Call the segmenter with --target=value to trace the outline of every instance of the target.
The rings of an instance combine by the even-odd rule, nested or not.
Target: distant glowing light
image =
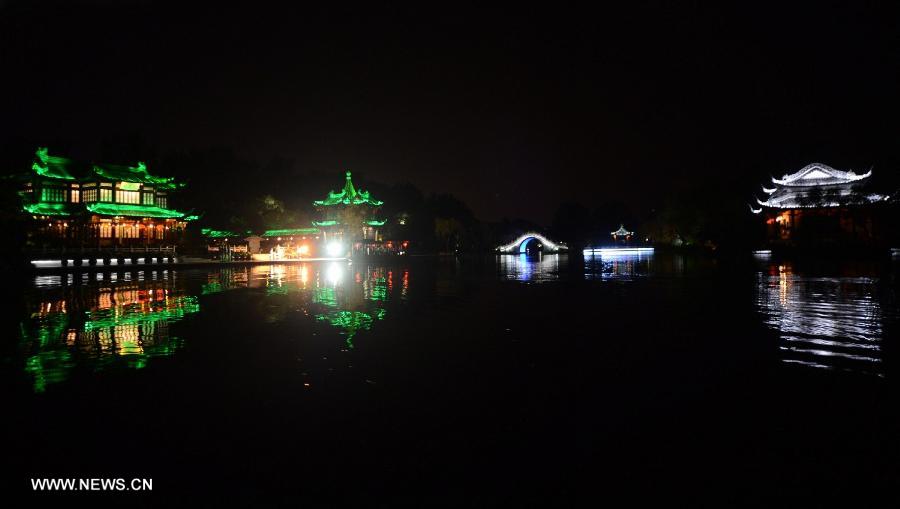
[[[329,256],[333,257],[337,257],[341,256],[345,254],[344,247],[340,242],[336,241],[332,241],[327,245],[326,249]]]
[[[602,255],[635,254],[647,254],[655,252],[653,247],[636,247],[632,248],[626,247],[621,248],[590,248],[583,251],[583,255]]]
[[[310,251],[309,245],[303,244],[305,245],[301,245],[298,249],[298,253],[302,256],[306,256],[309,255]]]

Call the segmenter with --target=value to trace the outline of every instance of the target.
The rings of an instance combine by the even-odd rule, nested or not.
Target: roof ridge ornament
[[[620,223],[620,226],[618,230],[611,232],[610,232],[613,237],[620,236],[630,236],[634,234],[634,232],[626,230],[623,223]]]
[[[357,205],[367,205],[377,207],[381,206],[384,202],[372,198],[369,192],[364,190],[357,190],[352,182],[352,172],[349,170],[345,170],[345,183],[341,191],[336,193],[330,190],[327,199],[313,201],[314,206]]]
[[[871,174],[871,170],[865,174],[860,175],[851,170],[846,171],[838,170],[823,163],[811,163],[792,174],[786,174],[780,179],[771,178],[773,183],[785,186],[800,186],[823,185],[840,184],[852,182],[868,178]]]

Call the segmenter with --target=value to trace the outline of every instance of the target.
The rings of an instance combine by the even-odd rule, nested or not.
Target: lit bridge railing
[[[555,243],[541,234],[535,232],[531,232],[522,235],[510,243],[496,247],[496,251],[500,253],[509,254],[513,254],[524,253],[528,242],[533,239],[538,241],[542,244],[544,252],[554,253],[567,250],[569,248],[563,243]]]

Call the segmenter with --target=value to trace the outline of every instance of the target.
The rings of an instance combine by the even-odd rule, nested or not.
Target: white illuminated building
[[[771,185],[762,187],[763,199],[756,197],[756,205],[750,205],[751,212],[760,216],[765,225],[768,245],[779,245],[783,247],[840,246],[844,248],[874,247],[890,243],[893,218],[900,193],[888,194],[873,193],[869,189],[871,170],[861,173],[850,171],[837,170],[825,164],[814,163],[805,166],[797,172],[771,179]]]
[[[872,174],[871,170],[863,174],[858,174],[852,171],[841,171],[820,163],[813,163],[792,174],[785,175],[781,179],[772,178],[772,182],[775,186],[771,188],[763,186],[762,191],[766,196],[766,200],[756,199],[760,208],[750,207],[754,213],[759,214],[764,208],[783,209],[819,208],[866,204],[886,200],[887,196],[860,193],[858,189]]]

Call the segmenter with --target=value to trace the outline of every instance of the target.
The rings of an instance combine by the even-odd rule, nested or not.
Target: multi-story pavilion
[[[169,207],[169,193],[183,186],[172,179],[150,175],[144,163],[139,162],[134,166],[103,164],[84,164],[62,157],[49,155],[47,148],[39,148],[29,172],[20,175],[22,186],[23,212],[32,217],[33,225],[29,233],[29,247],[79,247],[83,248],[122,247],[152,247],[177,244],[188,221],[196,218]]]
[[[383,240],[378,229],[385,224],[385,220],[377,218],[377,214],[383,202],[370,196],[369,192],[356,189],[352,182],[351,172],[347,170],[344,188],[338,193],[331,191],[326,199],[313,202],[320,218],[312,223],[318,227],[326,244],[341,243],[353,253],[366,252]]]
[[[762,187],[766,200],[757,199],[758,208],[750,207],[752,212],[764,218],[769,242],[790,244],[807,241],[816,243],[846,241],[871,242],[879,236],[877,217],[883,213],[892,201],[889,196],[875,193],[866,190],[871,171],[861,174],[850,171],[841,171],[820,163],[813,163],[792,174],[786,175],[779,179],[772,178],[773,188]]]

